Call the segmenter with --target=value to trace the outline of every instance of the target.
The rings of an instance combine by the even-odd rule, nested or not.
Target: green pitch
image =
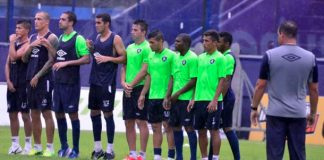
[[[243,140],[240,141],[241,157],[244,160],[266,160],[265,155],[266,155],[264,142],[255,142]],[[16,160],[23,160],[48,159],[50,158],[32,156],[12,155],[7,155],[8,150],[11,144],[9,127],[0,126],[0,160],[5,160],[9,159]],[[80,160],[90,159],[90,156],[93,149],[93,139],[91,131],[82,131],[80,139]],[[126,140],[124,133],[115,133],[114,149],[116,154],[116,160],[122,160],[128,153],[128,148]],[[324,159],[322,153],[323,155],[324,146],[310,145],[306,145],[307,159],[313,160],[317,160]],[[223,160],[231,160],[233,159],[231,151],[227,140],[223,140],[221,148],[220,157]],[[147,152],[147,160],[153,159],[152,135],[150,135]],[[184,143],[187,144],[183,147],[184,155],[184,159],[189,160],[190,156],[190,152],[188,143],[186,138]],[[165,136],[164,138],[162,150],[162,155],[166,160],[167,156],[167,146]],[[57,131],[55,133],[54,144],[55,150],[58,150],[60,146]],[[106,147],[106,132],[103,132],[102,137],[103,144],[104,150]],[[23,131],[21,127],[20,133],[21,137],[20,140],[22,146],[24,144]],[[45,135],[43,130],[42,140],[43,144],[43,148],[45,148]],[[286,150],[284,159],[290,159],[287,150]],[[58,160],[63,159],[56,156],[49,159]],[[197,159],[200,159],[199,146],[198,148]],[[68,137],[71,137],[71,131],[70,129]],[[69,138],[69,144],[71,144],[71,138]]]

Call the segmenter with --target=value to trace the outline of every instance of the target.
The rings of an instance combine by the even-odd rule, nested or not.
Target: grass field
[[[265,160],[265,142],[254,142],[243,140],[241,140],[240,143],[241,154],[242,160]],[[17,155],[7,155],[7,152],[11,144],[10,139],[10,132],[9,127],[0,126],[0,160],[5,160],[9,159],[16,160],[22,160],[49,159],[44,157],[27,156]],[[80,141],[80,159],[90,159],[90,155],[93,149],[93,143],[92,132],[88,131],[82,131]],[[126,140],[124,133],[116,133],[115,136],[114,148],[116,155],[116,160],[122,160],[128,153],[128,148]],[[324,160],[322,156],[324,152],[324,146],[310,145],[306,145],[307,158],[305,159],[312,160]],[[221,149],[220,158],[223,160],[232,160],[232,154],[227,140],[223,140]],[[149,160],[153,159],[152,137],[150,137],[147,152],[147,159]],[[55,132],[54,145],[55,149],[58,150],[60,146],[57,131]],[[184,159],[189,160],[190,154],[189,147],[184,147]],[[162,150],[162,156],[167,158],[167,146],[164,140]],[[102,141],[105,142],[102,146],[106,147],[106,136],[105,131],[102,135]],[[20,140],[22,146],[24,141],[22,129],[21,128],[20,133],[21,137]],[[45,146],[45,136],[43,131],[42,141],[43,139],[43,149]],[[287,150],[286,150],[284,159],[288,159],[289,156]],[[61,159],[63,158],[54,157],[50,159],[57,160]],[[199,148],[197,156],[200,160]],[[71,132],[69,129],[69,137],[71,137]],[[71,138],[69,138],[69,144],[71,144]],[[187,141],[184,142],[187,143]]]

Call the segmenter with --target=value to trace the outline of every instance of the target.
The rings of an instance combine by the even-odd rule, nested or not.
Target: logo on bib
[[[63,50],[61,49],[57,51],[57,53],[58,57],[55,59],[63,61],[66,59],[64,57],[67,53]]]
[[[41,50],[37,48],[33,48],[32,51],[31,57],[37,58],[38,56],[38,52]]]

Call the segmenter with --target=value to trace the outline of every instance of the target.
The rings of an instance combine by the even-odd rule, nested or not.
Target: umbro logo
[[[284,55],[281,57],[290,62],[293,62],[300,59],[301,57],[298,56],[292,53]]]
[[[33,48],[32,51],[33,54],[37,54],[40,50],[37,48]]]
[[[64,62],[65,58],[64,57],[67,53],[63,50],[61,49],[57,51],[57,56],[58,54],[57,60],[63,60]]]
[[[37,48],[33,48],[32,51],[31,57],[36,58],[38,57],[38,52],[41,50]]]
[[[109,107],[110,102],[108,101],[110,100],[104,100],[103,103],[104,108],[105,107]]]

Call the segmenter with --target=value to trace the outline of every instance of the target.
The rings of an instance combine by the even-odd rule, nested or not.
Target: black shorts
[[[163,99],[150,99],[147,101],[147,105],[148,121],[150,123],[161,123],[163,121],[169,121],[170,114],[170,110],[165,110],[163,107]]]
[[[228,127],[232,127],[232,117],[233,117],[232,115],[235,102],[235,98],[234,100],[224,100],[223,102],[224,106],[221,114],[221,127],[224,128]]]
[[[55,84],[54,85],[54,89],[53,102],[54,100],[53,107],[53,111],[57,112],[58,113],[71,113],[78,112],[79,107],[80,91],[81,88],[79,83],[73,84],[65,84],[57,83]]]
[[[172,127],[191,126],[193,126],[193,116],[194,110],[193,112],[194,107],[190,112],[187,111],[187,107],[189,102],[189,100],[178,100],[174,105],[173,103],[171,110],[171,114],[170,118],[169,123]]]
[[[27,106],[27,97],[26,84],[22,85],[15,87],[16,91],[14,92],[9,92],[11,91],[7,90],[7,103],[8,109],[7,107],[7,112],[24,112],[28,113],[30,110]]]
[[[221,114],[223,106],[222,101],[219,101],[218,103],[217,110],[211,113],[210,114],[207,110],[207,107],[210,102],[211,101],[196,101],[194,107],[195,108],[194,113],[194,128],[198,130],[205,129],[205,128],[209,130],[215,130],[219,129],[220,125],[220,122]]]
[[[123,119],[126,120],[132,119],[147,120],[147,108],[145,104],[144,107],[141,111],[138,107],[138,100],[142,90],[143,86],[144,85],[139,85],[141,86],[137,86],[132,90],[131,95],[130,97],[126,97],[124,92],[123,95]]]
[[[30,86],[30,82],[28,80],[27,85],[27,107],[31,109],[46,110],[51,110],[52,108],[52,95],[53,85],[51,81],[47,80],[41,80],[41,82],[40,80],[35,88],[34,88]]]
[[[114,109],[114,105],[116,90],[116,86],[107,85],[101,86],[100,86],[92,84],[90,85],[89,98],[89,104],[88,108],[91,110],[101,110],[105,112],[112,112]]]

